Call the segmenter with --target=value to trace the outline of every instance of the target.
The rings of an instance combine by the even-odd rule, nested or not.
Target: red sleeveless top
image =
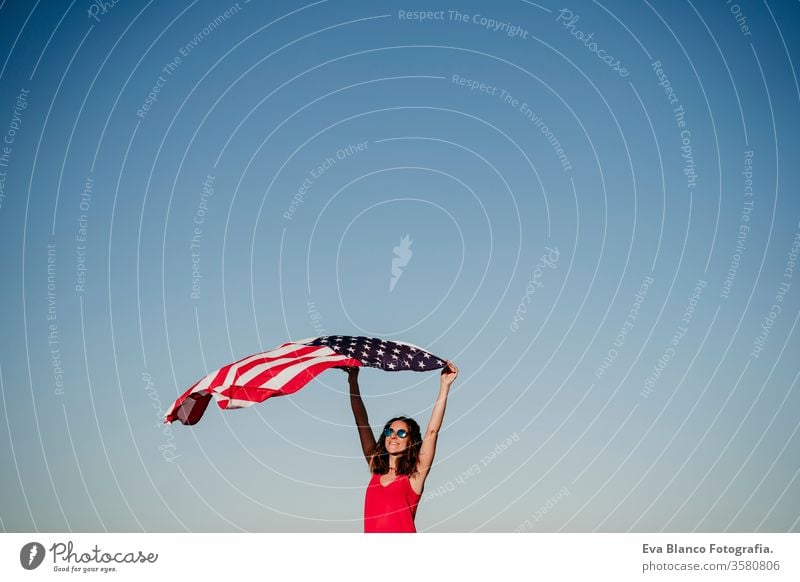
[[[416,533],[414,522],[417,507],[421,496],[414,491],[407,475],[398,475],[392,482],[385,486],[380,483],[380,475],[373,474],[366,491],[364,511],[364,533]]]

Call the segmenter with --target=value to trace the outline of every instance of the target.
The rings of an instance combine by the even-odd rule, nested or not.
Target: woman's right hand
[[[340,368],[347,373],[349,381],[356,380],[358,379],[359,367],[353,366],[344,366]]]

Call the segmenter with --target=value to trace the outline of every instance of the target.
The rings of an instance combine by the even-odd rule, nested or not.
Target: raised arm
[[[440,387],[428,426],[423,436],[423,440],[420,451],[416,474],[411,479],[412,487],[418,494],[422,493],[425,480],[433,463],[438,435],[443,419],[450,387],[458,374],[458,368],[448,360],[447,365],[442,371],[440,378]]]
[[[348,379],[350,390],[350,398],[351,406],[358,431],[363,453],[368,464],[370,456],[376,445],[376,441],[369,423],[367,412],[361,397],[358,382],[359,367],[349,367],[344,369],[348,374]]]

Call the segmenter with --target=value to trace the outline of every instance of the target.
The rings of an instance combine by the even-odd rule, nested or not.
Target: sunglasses
[[[405,439],[408,435],[408,431],[404,429],[400,429],[396,431],[396,436],[401,439]],[[386,427],[383,432],[384,437],[388,438],[395,434],[395,432],[391,427]]]

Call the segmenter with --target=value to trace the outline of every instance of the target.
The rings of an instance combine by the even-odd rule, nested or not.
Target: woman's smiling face
[[[385,436],[385,447],[389,454],[400,454],[407,448],[409,436],[409,426],[403,421],[398,420],[391,423],[389,427],[392,431],[391,436]],[[398,431],[404,431],[405,436],[402,438],[398,437]]]

